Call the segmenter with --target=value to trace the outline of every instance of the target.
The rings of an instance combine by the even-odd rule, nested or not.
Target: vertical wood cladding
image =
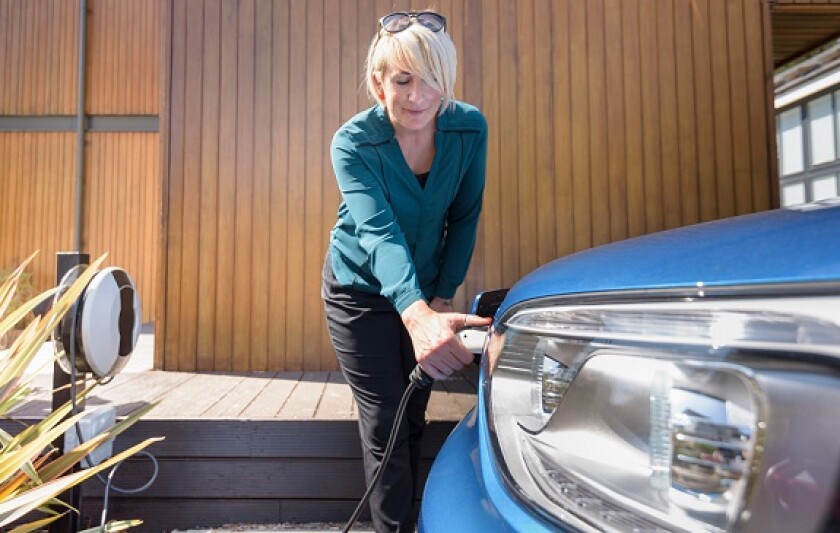
[[[51,115],[74,114],[76,106],[78,23],[79,0],[1,0],[0,5],[0,77],[3,87],[0,91],[0,115]]]
[[[143,321],[153,320],[156,299],[155,278],[159,228],[160,187],[156,177],[159,167],[159,142],[157,133],[88,133],[86,154],[87,167],[84,204],[85,250],[93,258],[108,252],[107,264],[120,266],[128,271],[138,287],[143,308]],[[15,265],[35,251],[39,253],[31,268],[35,287],[40,291],[55,285],[55,253],[72,249],[75,196],[76,133],[54,132],[22,132],[18,133],[0,133],[0,163],[2,186],[0,217],[0,259],[5,266]]]
[[[109,251],[109,263],[126,268],[140,287],[144,321],[152,321],[156,304],[156,279],[160,218],[160,135],[156,133],[89,132],[86,136],[83,249],[94,257]],[[34,132],[8,131],[0,133],[0,266],[14,265],[37,249],[41,252],[31,268],[37,289],[42,290],[55,285],[55,252],[72,249],[75,195],[76,136],[74,131]],[[79,0],[0,0],[0,115],[25,117],[77,115]],[[86,114],[98,115],[158,115],[160,104],[161,12],[166,0],[89,0],[87,26]]]
[[[0,201],[0,264],[6,267],[15,266],[35,251],[40,251],[30,269],[35,287],[39,291],[56,285],[55,252],[68,250],[72,247],[73,235],[72,223],[75,197],[75,133],[34,132],[0,133],[0,178],[2,182]]]
[[[86,176],[84,208],[85,248],[93,258],[108,252],[108,264],[120,266],[128,272],[137,286],[142,307],[144,323],[153,320],[155,312],[157,256],[155,252],[159,244],[160,187],[157,178],[160,166],[158,133],[117,132],[113,133],[89,133],[86,148]]]
[[[0,0],[0,77],[3,81],[3,89],[0,93],[0,115],[72,115],[76,114],[78,63],[79,0]],[[86,112],[90,114],[107,114],[156,115],[159,111],[159,93],[161,26],[160,13],[165,0],[89,0],[87,26],[87,97]]]
[[[490,124],[487,188],[478,242],[470,272],[455,302],[463,309],[477,291],[513,284],[521,275],[554,258],[607,242],[692,223],[770,208],[772,140],[767,124],[769,67],[766,4],[757,0],[486,0],[445,0],[435,5],[448,19],[448,29],[459,51],[457,96],[482,108]],[[327,151],[332,134],[343,121],[369,105],[361,78],[365,53],[380,16],[389,11],[425,8],[426,3],[373,0],[172,0],[169,33],[172,42],[168,116],[170,123],[164,181],[168,223],[164,253],[166,260],[158,363],[171,370],[296,370],[336,368],[323,323],[319,291],[321,263],[339,200]]]
[[[87,87],[87,112],[91,114],[112,115],[157,115],[160,110],[160,64],[162,36],[161,12],[167,0],[88,0],[87,48],[88,52]]]

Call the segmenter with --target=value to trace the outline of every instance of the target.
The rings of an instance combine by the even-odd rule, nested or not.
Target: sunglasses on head
[[[379,21],[382,29],[389,33],[398,33],[406,29],[415,21],[433,32],[445,31],[446,23],[446,18],[437,13],[428,11],[420,12],[396,12],[388,14],[383,17]]]

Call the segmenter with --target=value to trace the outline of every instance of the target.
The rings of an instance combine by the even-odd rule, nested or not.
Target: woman
[[[453,312],[452,297],[465,276],[474,245],[485,178],[487,134],[486,120],[476,108],[453,100],[456,66],[455,48],[445,29],[445,17],[433,12],[386,14],[367,52],[366,77],[368,91],[377,104],[349,120],[335,133],[330,153],[342,198],[325,262],[322,289],[329,332],[343,372],[357,401],[366,475],[369,483],[379,466],[401,397],[407,385],[409,373],[418,364],[434,379],[446,378],[473,359],[455,335],[462,328],[489,325],[490,319]],[[413,531],[416,515],[413,508],[419,452],[430,386],[413,393],[389,463],[371,498],[371,511],[376,531]]]

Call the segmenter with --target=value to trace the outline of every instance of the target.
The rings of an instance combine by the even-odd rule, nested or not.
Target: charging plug
[[[458,337],[467,350],[475,356],[480,356],[483,350],[485,340],[487,335],[488,329],[487,327],[482,327],[480,328],[470,328],[462,330],[458,333]]]

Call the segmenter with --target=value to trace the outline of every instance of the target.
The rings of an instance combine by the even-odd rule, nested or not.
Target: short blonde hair
[[[452,103],[456,78],[457,60],[455,47],[449,35],[443,30],[434,32],[415,21],[404,30],[396,33],[390,33],[381,28],[374,37],[369,48],[365,68],[365,73],[368,92],[373,100],[384,106],[384,100],[379,96],[373,76],[379,75],[381,80],[390,68],[395,68],[419,76],[423,81],[443,95],[439,113],[443,113]]]

